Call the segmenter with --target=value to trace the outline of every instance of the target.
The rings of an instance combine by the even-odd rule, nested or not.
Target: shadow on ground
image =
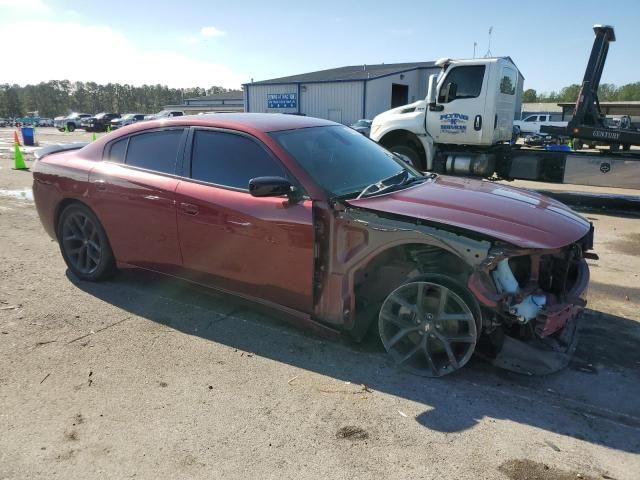
[[[628,452],[640,453],[640,405],[631,399],[640,397],[640,325],[634,321],[589,310],[582,327],[580,346],[572,366],[559,373],[546,377],[527,377],[499,370],[475,358],[461,371],[441,379],[420,378],[400,371],[394,367],[377,343],[355,344],[346,338],[332,341],[323,340],[287,326],[273,315],[258,311],[255,305],[190,284],[140,271],[124,271],[111,281],[97,284],[80,282],[68,273],[70,280],[85,292],[136,315],[188,334],[340,380],[366,385],[371,389],[420,403],[426,410],[415,418],[424,427],[443,432],[460,432],[471,428],[484,418],[503,419]]]

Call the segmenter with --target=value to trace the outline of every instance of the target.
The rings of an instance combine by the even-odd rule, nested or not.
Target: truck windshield
[[[408,171],[401,180],[408,185],[411,178],[423,176],[399,158],[353,129],[343,126],[326,126],[274,132],[270,134],[331,197],[342,197],[357,196],[370,185],[395,176],[404,170]]]

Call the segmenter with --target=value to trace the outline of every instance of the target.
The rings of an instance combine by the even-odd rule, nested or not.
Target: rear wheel
[[[67,124],[67,129],[69,132],[73,132],[75,129],[75,124],[71,123]]]
[[[58,239],[62,255],[69,269],[79,278],[90,281],[99,281],[109,277],[115,270],[115,260],[104,229],[95,215],[89,208],[81,204],[75,203],[65,208],[60,216],[58,224]]]
[[[478,336],[478,325],[471,306],[464,298],[463,292],[456,292],[452,285],[447,286],[433,281],[426,281],[418,278],[402,285],[389,294],[380,309],[378,325],[380,337],[385,348],[398,365],[418,375],[430,377],[439,377],[452,372],[464,366],[470,359],[474,351]]]

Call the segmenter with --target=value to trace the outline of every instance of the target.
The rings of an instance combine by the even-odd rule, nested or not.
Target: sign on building
[[[267,94],[267,107],[271,109],[272,108],[297,108],[297,93],[285,93],[283,94],[279,93],[277,94]]]

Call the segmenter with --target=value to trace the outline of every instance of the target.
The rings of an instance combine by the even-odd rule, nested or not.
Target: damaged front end
[[[508,247],[494,246],[480,268],[469,277],[468,286],[482,306],[485,326],[482,340],[475,351],[499,367],[520,373],[532,375],[543,375],[558,371],[568,364],[576,348],[577,342],[577,323],[586,305],[586,296],[589,280],[589,270],[584,253],[592,248],[593,233],[593,228],[584,238],[563,248],[545,251],[535,250],[519,250]]]

